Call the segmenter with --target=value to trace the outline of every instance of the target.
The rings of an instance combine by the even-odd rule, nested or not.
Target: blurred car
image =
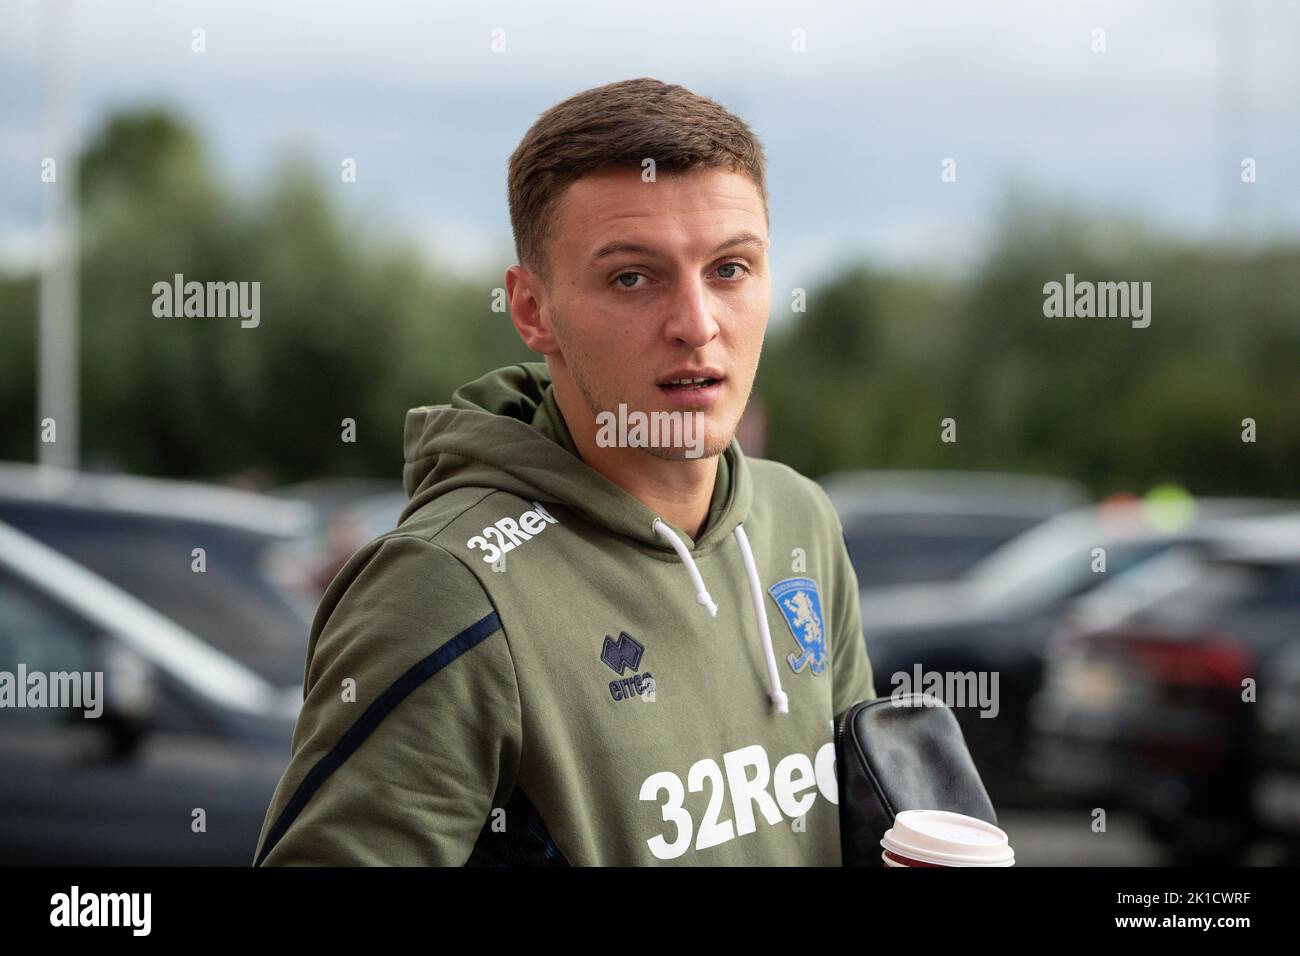
[[[1270,682],[1271,690],[1259,700],[1259,717],[1251,743],[1251,759],[1253,774],[1251,785],[1252,808],[1263,834],[1281,839],[1288,852],[1288,861],[1293,865],[1300,865],[1300,627],[1296,639],[1288,642],[1274,655]]]
[[[319,479],[278,488],[271,493],[282,499],[303,502],[311,506],[316,517],[312,529],[285,552],[300,564],[302,577],[307,583],[314,597],[318,598],[354,553],[370,541],[397,526],[398,519],[410,500],[399,483],[378,479]]]
[[[387,494],[402,493],[401,482],[382,478],[345,478],[331,477],[313,479],[280,486],[270,490],[268,494],[278,499],[305,503],[311,507],[317,524],[327,523],[330,517],[354,503],[366,499]]]
[[[207,484],[111,474],[107,475],[7,463],[0,466],[0,519],[82,564],[224,652],[240,660],[276,686],[302,686],[307,642],[316,598],[290,558],[293,545],[305,539],[315,517],[310,505]]]
[[[1089,501],[1081,484],[1064,479],[1010,474],[958,472],[865,471],[832,473],[819,480],[840,517],[861,588],[950,580],[1007,541],[1052,516]]]
[[[101,716],[49,707],[0,707],[0,864],[19,865],[250,865],[265,812],[286,761],[302,688],[276,686],[244,664],[77,563],[19,531],[0,523],[0,672],[102,672]]]
[[[1194,552],[1179,548],[1121,585],[1111,585],[1075,608],[1049,646],[1042,690],[1032,703],[1029,769],[1036,780],[1079,799],[1122,802],[1140,812],[1152,834],[1168,847],[1177,863],[1234,863],[1268,827],[1284,828],[1285,804],[1274,792],[1296,773],[1295,672],[1284,667],[1300,638],[1300,517],[1228,524],[1221,535]],[[1280,811],[1259,816],[1257,799]],[[1253,680],[1253,699],[1245,691]]]
[[[1040,685],[1044,647],[1069,603],[1102,583],[1120,578],[1178,543],[1194,547],[1213,535],[1216,522],[1230,517],[1287,512],[1297,504],[1248,499],[1201,499],[1164,507],[1126,501],[1073,510],[1046,521],[998,549],[953,582],[862,591],[860,603],[864,634],[878,695],[888,696],[905,676],[922,673],[986,675],[988,685],[997,677],[997,715],[986,718],[971,706],[953,708],[995,803],[1036,802],[1044,796],[1028,786],[1022,767],[1029,701]]]

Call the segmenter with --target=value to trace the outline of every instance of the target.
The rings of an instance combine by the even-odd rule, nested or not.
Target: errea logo
[[[538,501],[532,501],[533,510],[525,511],[518,519],[503,517],[484,529],[481,534],[470,537],[465,544],[468,549],[479,549],[485,552],[482,560],[487,563],[495,563],[506,553],[539,534],[550,524],[558,524],[557,520]]]
[[[646,647],[626,631],[621,631],[617,640],[605,635],[600,659],[622,678],[608,683],[611,698],[615,701],[629,700],[638,695],[644,700],[654,700],[654,679],[650,672],[636,673]],[[622,677],[628,668],[634,672],[631,677]]]

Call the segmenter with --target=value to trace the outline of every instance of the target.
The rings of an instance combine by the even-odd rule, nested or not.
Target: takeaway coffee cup
[[[954,812],[938,810],[906,810],[897,814],[893,824],[881,840],[883,861],[887,867],[940,867],[1013,866],[1014,854],[1005,831],[980,819]]]

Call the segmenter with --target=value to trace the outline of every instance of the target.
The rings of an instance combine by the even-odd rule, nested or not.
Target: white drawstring
[[[763,601],[762,590],[751,549],[742,525],[738,524],[733,533],[739,546],[749,583],[755,613],[764,649],[771,691],[770,697],[778,713],[788,713],[788,697],[782,690]]]
[[[702,578],[690,553],[676,534],[660,519],[656,517],[653,526],[655,531],[668,540],[687,569],[696,591],[697,602],[707,608],[711,616],[717,616],[717,607],[708,593]]]
[[[769,696],[778,713],[789,713],[788,697],[782,690],[763,601],[763,594],[752,552],[742,525],[737,525],[733,533],[738,545],[744,565],[764,652],[771,690]],[[711,616],[716,616],[717,608],[707,591],[701,575],[690,553],[681,540],[663,520],[656,517],[653,526],[654,530],[669,542],[686,568],[696,591],[697,602],[707,608]]]

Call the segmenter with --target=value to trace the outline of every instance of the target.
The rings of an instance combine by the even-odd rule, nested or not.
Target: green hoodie
[[[542,362],[497,370],[457,390],[450,404],[412,409],[406,417],[404,484],[410,499],[397,528],[360,549],[329,585],[313,623],[292,757],[268,809],[255,860],[258,865],[321,864],[840,865],[833,720],[857,700],[875,697],[859,621],[857,584],[837,517],[820,487],[782,464],[744,457],[736,440],[724,451],[705,530],[693,539],[579,459]]]

